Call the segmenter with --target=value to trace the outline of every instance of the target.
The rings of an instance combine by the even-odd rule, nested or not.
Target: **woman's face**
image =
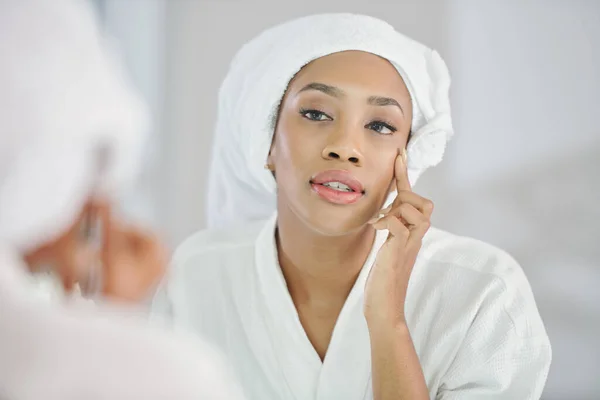
[[[380,210],[392,187],[395,158],[406,145],[412,120],[412,110],[409,92],[397,71],[388,61],[375,55],[358,51],[347,51],[326,56],[312,62],[302,69],[291,82],[282,102],[269,160],[275,171],[278,189],[278,208],[285,207],[315,230],[328,235],[342,235],[359,229]]]

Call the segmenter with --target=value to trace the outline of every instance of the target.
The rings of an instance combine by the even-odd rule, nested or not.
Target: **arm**
[[[365,289],[365,299],[364,310],[370,335],[372,364],[373,394],[375,400],[424,400],[430,398],[420,363],[409,332],[404,315],[404,307],[409,279],[423,238],[429,227],[429,222],[433,207],[431,202],[413,193],[410,187],[405,162],[405,152],[396,158],[395,169],[396,184],[398,194],[389,212],[380,219],[371,222],[376,229],[384,229],[389,231],[388,238],[379,251],[369,275]]]
[[[487,288],[487,295],[478,309],[476,317],[466,332],[462,345],[442,378],[437,395],[437,400],[540,400],[552,359],[551,346],[527,279],[519,266],[512,258],[499,254],[492,258],[494,263],[506,263],[511,272],[502,279],[498,278]]]
[[[545,385],[551,361],[551,350],[548,338],[544,336],[527,338],[521,338],[513,336],[507,338],[496,350],[490,353],[488,349],[478,349],[473,346],[464,349],[458,356],[445,377],[438,391],[436,399],[441,400],[539,400]]]
[[[373,395],[375,400],[398,400],[409,399],[414,400],[429,399],[429,395],[419,360],[416,352],[406,323],[402,322],[375,323],[371,322],[369,326],[372,360]]]

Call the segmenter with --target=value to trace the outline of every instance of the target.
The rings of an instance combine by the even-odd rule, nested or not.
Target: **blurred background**
[[[155,124],[147,160],[148,170],[138,184],[136,197],[126,198],[124,209],[162,230],[173,248],[189,234],[205,226],[205,184],[216,111],[217,90],[233,55],[246,41],[269,26],[299,16],[324,12],[359,12],[383,18],[404,33],[438,50],[448,63],[453,78],[452,99],[456,135],[441,166],[424,174],[414,190],[436,202],[434,224],[443,229],[487,241],[509,251],[521,264],[530,281],[553,346],[554,358],[543,400],[600,399],[600,230],[600,91],[600,0],[499,1],[453,0],[326,0],[294,2],[247,0],[92,0],[108,33],[114,37],[137,86],[154,112]]]

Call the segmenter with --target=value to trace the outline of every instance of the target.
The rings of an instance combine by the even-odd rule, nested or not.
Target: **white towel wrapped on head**
[[[322,14],[297,19],[268,29],[248,43],[236,54],[220,90],[218,118],[209,173],[207,219],[209,227],[218,227],[241,221],[264,219],[271,215],[275,209],[276,185],[271,172],[264,169],[274,132],[274,120],[278,107],[290,81],[301,68],[315,59],[338,52],[352,50],[368,52],[389,60],[396,68],[406,84],[412,99],[413,109],[412,135],[407,148],[410,181],[414,184],[424,170],[439,163],[442,159],[447,142],[453,133],[450,111],[449,96],[450,79],[447,67],[437,52],[399,33],[388,23],[369,16],[349,14]]]
[[[93,188],[109,196],[133,181],[140,167],[145,136],[150,126],[150,119],[144,102],[131,87],[117,58],[106,44],[88,4],[82,1],[26,1],[27,6],[18,1],[3,1],[0,12],[0,145],[0,242],[24,253],[58,237],[71,225]],[[95,173],[95,160],[103,152],[110,156],[103,175]]]

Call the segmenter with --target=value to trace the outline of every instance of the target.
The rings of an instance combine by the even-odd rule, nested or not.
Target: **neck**
[[[371,250],[376,234],[375,229],[368,225],[354,232],[339,236],[327,236],[313,230],[286,207],[279,207],[276,236],[280,266],[288,287],[290,294],[296,305],[302,304],[314,306],[343,305],[359,274]]]

